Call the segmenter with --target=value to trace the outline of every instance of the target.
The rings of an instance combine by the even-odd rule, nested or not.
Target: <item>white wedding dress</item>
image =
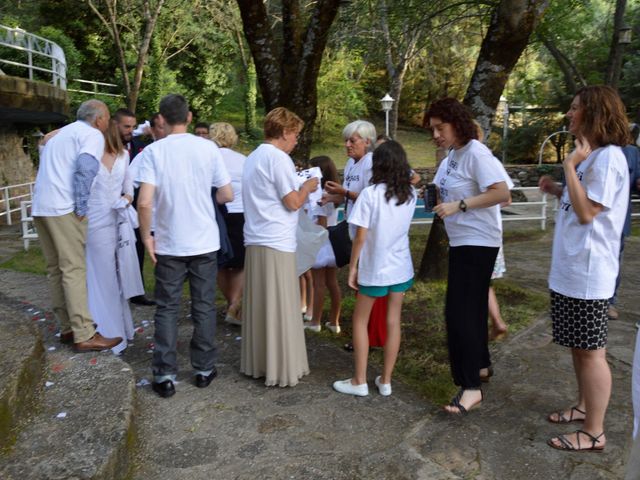
[[[114,207],[124,194],[133,195],[133,182],[128,174],[129,156],[125,150],[116,159],[110,172],[102,162],[91,189],[88,205],[88,225],[86,249],[88,304],[99,333],[105,337],[120,337],[124,340],[111,350],[117,355],[126,348],[128,340],[133,340],[134,330],[131,313],[127,298],[123,295],[117,264],[119,214]],[[138,266],[130,271],[139,272]]]

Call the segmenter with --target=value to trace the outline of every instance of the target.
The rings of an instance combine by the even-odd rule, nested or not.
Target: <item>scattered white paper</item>
[[[241,336],[236,336],[235,339],[236,341],[240,341],[242,338]]]
[[[131,369],[124,367],[126,368],[123,368],[120,370],[124,372],[131,371]]]
[[[66,412],[61,412],[56,415],[56,418],[61,418],[59,419],[66,418],[67,414]]]
[[[50,387],[54,385],[54,382],[46,381],[45,383],[45,387]]]
[[[59,333],[61,332],[59,332],[54,335],[54,336],[59,338],[61,334]]]
[[[56,349],[56,347],[52,346],[50,348],[49,346],[47,350],[50,351],[55,351]]]
[[[154,351],[152,349],[148,349],[146,353],[152,354]]]
[[[147,378],[142,378],[138,383],[137,381],[136,386],[140,387],[151,384],[150,383],[149,380],[145,379]]]

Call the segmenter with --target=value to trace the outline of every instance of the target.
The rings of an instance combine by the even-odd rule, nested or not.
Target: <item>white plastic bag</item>
[[[297,245],[296,254],[296,259],[297,275],[299,276],[311,268],[315,262],[318,252],[328,237],[328,231],[324,228],[313,223],[309,217],[301,210],[299,214],[298,224],[296,232]]]

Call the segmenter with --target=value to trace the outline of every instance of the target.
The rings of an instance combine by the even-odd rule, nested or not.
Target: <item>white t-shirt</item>
[[[488,148],[477,140],[472,140],[466,145],[458,150],[452,149],[440,165],[433,182],[439,187],[440,196],[442,203],[463,200],[483,193],[493,184],[505,181],[509,189],[513,188],[513,183],[501,163],[496,159]],[[451,247],[472,245],[473,246],[500,247],[502,243],[502,224],[499,204],[491,207],[478,209],[469,209],[465,212],[459,212],[453,215],[445,217],[444,221]]]
[[[314,222],[318,223],[317,222],[318,217],[327,217],[327,227],[333,226],[337,225],[338,211],[333,203],[330,202],[322,206],[317,204],[311,208],[310,212],[308,212]]]
[[[154,205],[155,209],[155,241],[156,253],[163,255],[182,256],[198,255],[219,250],[220,246],[219,232],[216,220],[211,193],[212,186],[223,187],[231,181],[218,148],[214,142],[188,133],[181,133],[170,135],[147,146],[135,159],[139,161],[136,181],[155,185]]]
[[[242,197],[242,180],[246,156],[240,153],[234,151],[228,148],[221,148],[220,150],[224,162],[231,179],[231,184],[234,196],[233,201],[227,203],[226,208],[229,213],[241,213],[244,211]]]
[[[353,158],[349,158],[344,169],[344,175],[343,186],[347,191],[359,193],[365,188],[369,186],[372,175],[372,152],[367,152],[357,163]],[[347,216],[349,217],[354,205],[354,201],[350,199],[345,206],[347,210]]]
[[[417,194],[413,189],[413,197],[407,202],[401,205],[396,205],[397,200],[394,196],[388,203],[385,198],[386,184],[377,184],[368,187],[361,191],[353,210],[349,217],[349,224],[369,229],[360,255],[358,267],[358,284],[365,286],[388,286],[405,282],[413,278],[413,268],[408,234],[416,203]]]
[[[282,200],[289,193],[298,189],[298,180],[293,162],[287,153],[268,143],[263,143],[250,154],[246,159],[242,185],[242,191],[245,217],[244,234],[245,245],[256,245],[269,247],[284,252],[296,252],[296,228],[298,220],[298,211],[292,211],[286,208]]]
[[[594,150],[577,168],[577,175],[589,199],[602,205],[603,209],[590,223],[581,225],[571,203],[567,186],[563,191],[556,217],[551,268],[549,278],[549,288],[565,296],[582,299],[608,299],[613,295],[618,271],[620,240],[628,206],[629,192],[629,181],[627,161],[620,147],[611,145]]]
[[[77,167],[77,158],[84,153],[92,155],[99,163],[104,153],[104,136],[100,131],[83,121],[77,121],[60,129],[60,131],[47,142],[41,153],[38,173],[36,179],[32,208],[32,216],[59,216],[74,212],[75,204],[73,180]]]

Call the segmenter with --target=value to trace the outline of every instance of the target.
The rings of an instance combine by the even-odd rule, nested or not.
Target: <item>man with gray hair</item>
[[[102,101],[89,100],[81,104],[77,112],[77,121],[62,128],[47,141],[41,153],[39,169],[36,179],[32,208],[32,214],[46,261],[54,311],[60,322],[60,339],[62,343],[73,343],[76,352],[99,351],[111,348],[119,344],[123,338],[105,338],[96,332],[93,320],[88,309],[86,279],[85,245],[87,228],[87,205],[93,180],[98,171],[104,148],[104,132],[108,129],[110,118],[108,108]]]

